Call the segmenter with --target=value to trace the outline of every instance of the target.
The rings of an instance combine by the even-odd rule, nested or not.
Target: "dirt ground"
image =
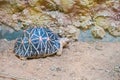
[[[68,47],[63,50],[63,54],[60,56],[55,56],[44,58],[35,59],[27,60],[25,61],[21,60],[14,55],[13,50],[14,41],[9,42],[4,40],[0,40],[0,80],[120,80],[120,44],[119,42],[115,43],[103,42],[74,42],[69,44]]]

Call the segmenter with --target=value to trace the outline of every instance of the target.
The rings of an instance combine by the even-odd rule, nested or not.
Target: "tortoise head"
[[[66,46],[70,41],[70,39],[66,38],[62,38],[61,37],[60,42],[62,46],[62,47],[66,47]]]

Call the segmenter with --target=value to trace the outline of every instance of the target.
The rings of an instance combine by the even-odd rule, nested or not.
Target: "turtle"
[[[55,54],[59,56],[62,54],[62,50],[65,45],[66,47],[66,45],[69,41],[69,39],[67,38],[62,38],[55,33],[51,30],[49,28],[43,27],[38,27],[34,26],[36,27],[32,27],[25,29],[27,30],[23,30],[21,35],[17,38],[14,46],[14,51],[15,55],[21,59],[22,60],[37,58],[50,56]]]

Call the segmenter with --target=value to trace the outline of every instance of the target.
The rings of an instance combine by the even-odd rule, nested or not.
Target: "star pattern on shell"
[[[55,53],[59,50],[60,46],[59,36],[51,31],[50,29],[42,27],[35,27],[33,28],[29,28],[26,30],[24,30],[22,35],[20,36],[22,37],[17,38],[14,48],[14,52],[15,52],[17,56],[30,58],[33,57],[37,57],[51,55]]]

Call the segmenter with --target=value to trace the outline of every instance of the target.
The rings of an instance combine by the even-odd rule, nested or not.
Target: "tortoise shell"
[[[45,56],[54,54],[59,50],[60,46],[60,42],[59,38],[60,39],[58,35],[52,32],[50,29],[42,27],[36,27],[32,28],[28,28],[28,29],[23,31],[22,35],[18,38],[17,39],[14,47],[14,51],[16,54],[16,56],[21,57],[31,58],[34,57],[45,57]]]

